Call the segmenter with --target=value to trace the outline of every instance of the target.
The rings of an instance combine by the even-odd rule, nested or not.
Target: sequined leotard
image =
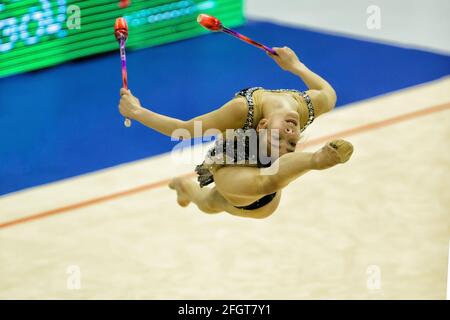
[[[208,185],[214,181],[214,173],[220,166],[242,164],[242,159],[245,165],[249,166],[266,167],[270,166],[270,162],[263,163],[258,156],[258,152],[252,152],[249,146],[249,140],[246,134],[247,130],[253,129],[254,123],[255,104],[253,94],[256,90],[262,90],[272,92],[283,92],[295,94],[296,99],[302,106],[303,118],[301,115],[301,133],[314,121],[314,109],[310,98],[307,93],[296,90],[284,89],[269,90],[261,87],[253,87],[244,89],[236,93],[234,97],[242,96],[247,100],[248,108],[247,118],[243,127],[234,131],[236,138],[232,141],[225,141],[217,140],[214,146],[208,151],[204,162],[196,167],[195,170],[198,175],[198,181],[201,187]],[[248,210],[253,210],[262,207],[270,202],[275,196],[277,192],[267,195],[249,205],[237,208]],[[239,139],[245,146],[243,154],[238,154],[238,148],[225,148],[232,142],[235,146]],[[226,155],[233,162],[223,162]],[[226,153],[231,149],[233,154]]]

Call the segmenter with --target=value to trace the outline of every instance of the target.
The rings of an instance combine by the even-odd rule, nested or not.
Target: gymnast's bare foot
[[[173,179],[172,180],[169,184],[169,188],[177,191],[177,200],[178,204],[182,207],[184,207],[188,206],[190,202],[191,202],[187,196],[184,184],[183,178],[178,177]]]
[[[350,158],[353,152],[353,148],[352,144],[347,141],[343,140],[336,140],[329,142],[319,150],[315,152],[312,159],[314,168],[318,170],[326,169],[338,164],[347,162]]]

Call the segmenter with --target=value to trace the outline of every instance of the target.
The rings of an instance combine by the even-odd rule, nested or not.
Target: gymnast
[[[142,107],[138,99],[132,95],[131,91],[121,88],[119,110],[123,116],[139,122],[165,135],[172,136],[177,129],[187,133],[180,138],[193,138],[199,129],[194,130],[195,123],[200,121],[202,125],[201,136],[213,129],[219,133],[214,145],[208,152],[204,162],[196,167],[199,184],[189,178],[174,178],[168,186],[177,192],[177,203],[184,208],[192,202],[202,211],[208,214],[224,212],[241,217],[254,218],[265,218],[271,215],[279,205],[282,189],[294,180],[311,170],[323,170],[348,161],[353,152],[353,146],[345,140],[335,140],[327,143],[316,152],[295,152],[301,133],[318,117],[334,108],[336,101],[336,93],[328,82],[307,68],[298,58],[294,51],[287,47],[280,48],[274,47],[267,54],[284,70],[292,73],[300,78],[309,89],[305,91],[282,89],[272,90],[256,87],[241,90],[229,101],[221,107],[209,113],[185,121],[158,114]],[[206,186],[214,182],[214,187]]]

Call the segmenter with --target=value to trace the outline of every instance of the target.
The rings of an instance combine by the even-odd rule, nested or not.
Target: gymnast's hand
[[[286,47],[280,48],[276,47],[272,48],[277,54],[278,55],[273,55],[268,52],[267,53],[283,70],[293,72],[303,65],[293,50],[285,46]]]
[[[136,97],[131,94],[130,90],[125,89],[121,87],[120,93],[121,97],[119,105],[119,110],[122,116],[132,119],[136,119],[136,118],[143,109],[143,108],[140,103],[140,102]]]

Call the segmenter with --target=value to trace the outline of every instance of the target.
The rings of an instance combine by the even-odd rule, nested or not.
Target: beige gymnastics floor
[[[448,139],[450,135],[450,79],[448,78],[339,109],[318,119],[304,134],[309,149],[318,149],[317,138],[337,133],[344,135],[355,145],[355,154],[349,163],[323,172],[311,172],[285,189],[279,210],[270,218],[263,220],[244,219],[222,214],[210,216],[201,213],[193,206],[183,209],[176,206],[175,197],[162,180],[192,171],[193,164],[173,164],[168,155],[153,158],[0,197],[0,298],[127,299],[197,298],[274,299],[408,299],[412,298],[445,299],[447,271],[450,201],[448,191],[450,185]],[[80,269],[80,289],[69,289],[66,282],[74,277],[67,273],[71,265]],[[405,117],[401,116],[418,110],[429,110]],[[429,108],[436,105],[445,106],[438,110]]]

